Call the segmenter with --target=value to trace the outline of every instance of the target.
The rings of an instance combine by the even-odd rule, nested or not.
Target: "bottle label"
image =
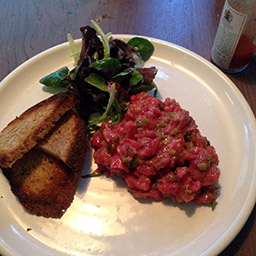
[[[214,42],[211,54],[212,60],[219,66],[225,69],[228,69],[234,53],[242,32],[247,19],[247,15],[239,12],[233,9],[229,4],[227,0],[226,1],[222,13],[220,21]]]

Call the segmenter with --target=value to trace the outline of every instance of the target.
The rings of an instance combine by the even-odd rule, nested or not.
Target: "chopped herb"
[[[216,208],[217,202],[216,198],[212,201],[211,205],[212,211]]]
[[[206,163],[200,163],[196,166],[200,169],[199,170],[203,171],[206,170],[207,166]]]
[[[171,118],[173,118],[171,117],[175,114],[172,112],[168,112],[168,117]]]
[[[214,162],[212,155],[209,154],[208,157],[207,161],[209,165],[213,164]]]
[[[165,139],[165,135],[159,133],[159,134],[156,135],[161,138],[163,141]]]
[[[146,117],[144,117],[135,122],[137,128],[139,128],[143,125],[141,124],[147,125],[149,121]]]
[[[172,132],[175,134],[179,133],[179,129],[178,128],[174,128]]]
[[[128,163],[132,161],[132,157],[123,157],[122,160],[123,162]]]
[[[149,120],[145,117],[143,118],[141,118],[142,123],[144,124],[148,124]]]
[[[192,191],[188,189],[186,189],[186,193],[188,194],[192,194]]]
[[[104,171],[96,171],[98,170],[94,171],[93,173],[85,175],[82,175],[81,178],[87,178],[98,177],[104,174]]]
[[[135,122],[137,128],[140,128],[141,127],[141,123],[138,121]]]
[[[194,147],[194,146],[193,142],[189,141],[191,142],[187,142],[185,143],[186,149],[190,149]]]
[[[173,155],[177,154],[176,153],[176,150],[171,149],[170,151],[169,149],[169,153]]]

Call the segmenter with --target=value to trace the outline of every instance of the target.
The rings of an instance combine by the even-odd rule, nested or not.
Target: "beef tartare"
[[[114,124],[103,123],[99,131],[94,133],[91,140],[91,145],[95,151],[94,155],[94,159],[98,167],[97,172],[103,172],[108,176],[118,175],[122,177],[134,198],[151,198],[157,200],[161,200],[168,198],[175,202],[185,202],[194,201],[205,204],[210,204],[216,199],[218,190],[217,185],[220,173],[217,167],[219,161],[215,149],[210,144],[206,137],[202,136],[194,120],[189,114],[189,112],[181,108],[179,104],[173,99],[167,98],[164,102],[146,93],[141,93],[131,96],[130,104],[124,118],[120,123]]]

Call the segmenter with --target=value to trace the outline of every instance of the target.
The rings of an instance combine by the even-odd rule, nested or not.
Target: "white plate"
[[[193,204],[173,204],[169,202],[138,202],[128,193],[126,187],[120,182],[116,182],[109,178],[103,177],[94,178],[90,180],[81,180],[73,204],[60,220],[48,219],[31,215],[24,210],[10,191],[9,185],[4,176],[0,173],[0,231],[0,252],[5,255],[128,255],[216,255],[224,249],[238,233],[246,221],[254,205],[256,197],[256,171],[255,160],[256,130],[255,119],[246,101],[233,83],[221,72],[211,64],[197,55],[181,47],[165,42],[150,38],[155,47],[154,55],[146,66],[155,65],[159,70],[155,81],[159,86],[161,98],[169,97],[174,98],[194,117],[203,135],[207,136],[216,149],[220,159],[221,174],[220,179],[221,191],[217,206],[213,212],[210,207],[200,206]],[[69,56],[69,49],[67,44],[62,44],[38,55],[23,64],[2,81],[0,88],[0,129],[30,106],[49,96],[49,92],[44,91],[39,81],[40,78],[66,65],[72,67],[72,60]],[[132,36],[126,35],[117,35],[126,40]],[[88,157],[87,168],[90,168],[91,161]]]

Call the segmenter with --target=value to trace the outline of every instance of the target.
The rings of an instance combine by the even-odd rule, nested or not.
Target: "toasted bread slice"
[[[27,110],[19,117],[10,122],[6,128],[4,128],[0,134],[0,166],[4,168],[10,168],[16,160],[20,159],[23,155],[36,145],[37,141],[45,137],[45,136],[66,111],[70,109],[76,102],[76,98],[74,94],[70,93],[64,92],[55,95],[33,106]]]
[[[46,136],[43,140],[38,142],[37,147],[42,150],[48,153],[62,161],[69,166],[72,170],[77,171],[81,171],[83,167],[84,163],[84,159],[86,150],[86,127],[85,123],[79,115],[73,110],[70,110],[64,114],[64,115]]]
[[[48,154],[40,150],[33,148],[20,159],[16,161],[11,169],[4,169],[4,174],[9,180],[12,192],[16,195],[23,207],[32,213],[41,216],[55,218],[60,218],[73,201],[74,196],[80,174],[80,172],[74,172],[62,162]]]

